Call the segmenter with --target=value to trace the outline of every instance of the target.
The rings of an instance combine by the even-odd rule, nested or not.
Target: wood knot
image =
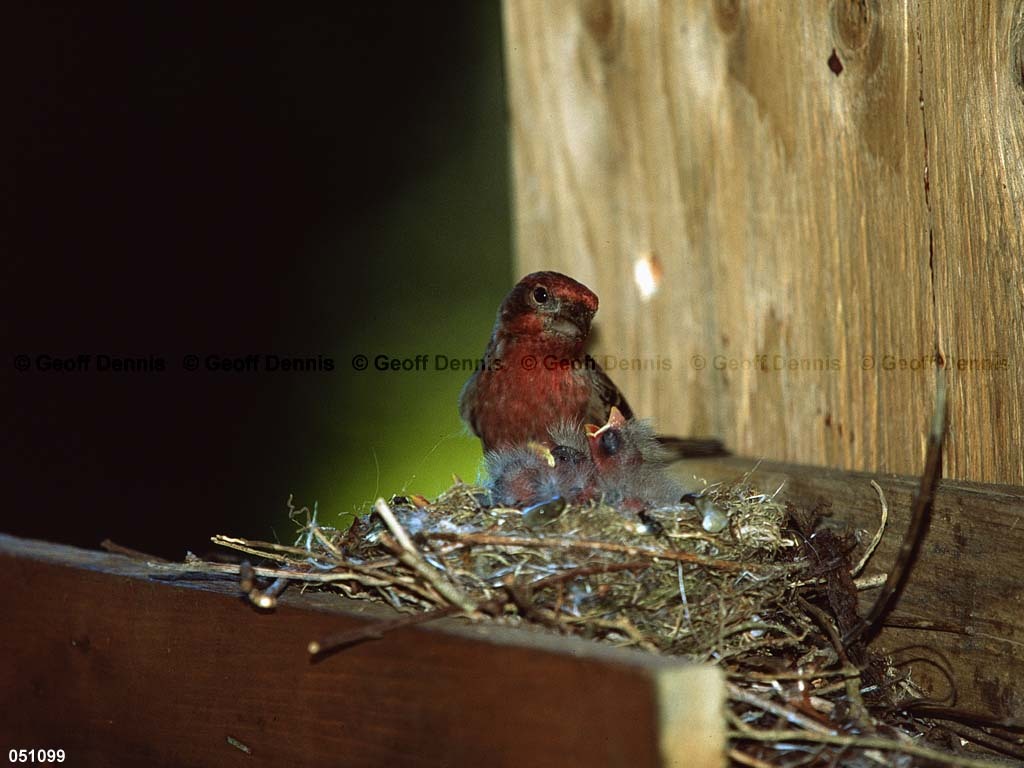
[[[733,32],[738,26],[741,13],[740,0],[715,0],[714,5],[714,16],[717,24],[721,31],[728,34]]]
[[[865,47],[871,37],[871,28],[874,20],[872,9],[868,0],[834,0],[832,7],[832,18],[835,31],[843,47],[850,52],[857,51]]]
[[[837,76],[841,74],[843,70],[843,65],[834,47],[830,56],[827,61],[829,69]]]
[[[580,7],[583,27],[594,42],[606,55],[613,53],[616,45],[616,14],[613,0],[583,0]]]
[[[829,60],[830,69],[838,75],[834,62],[840,62],[843,68],[853,66],[859,78],[866,78],[877,70],[885,53],[884,15],[890,12],[885,5],[880,7],[878,0],[832,0],[830,8],[830,20],[833,38],[836,44],[834,58]]]

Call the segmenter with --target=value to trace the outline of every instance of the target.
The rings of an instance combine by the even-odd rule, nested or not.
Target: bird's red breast
[[[474,373],[464,387],[460,399],[460,412],[472,431],[480,437],[485,450],[532,441],[550,443],[548,428],[558,423],[604,420],[608,412],[607,393],[611,390],[628,410],[623,399],[594,361],[585,354],[584,347],[593,317],[598,308],[598,298],[589,288],[567,276],[554,272],[536,272],[524,277],[503,300],[484,357],[484,367]]]

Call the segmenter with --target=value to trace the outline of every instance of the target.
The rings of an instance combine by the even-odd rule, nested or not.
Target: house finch
[[[552,446],[549,429],[552,425],[572,423],[605,424],[613,406],[628,420],[633,412],[624,396],[591,356],[584,351],[592,319],[598,308],[598,297],[583,284],[557,272],[535,272],[524,277],[502,301],[481,368],[475,371],[463,387],[459,400],[460,415],[487,451],[534,441]],[[712,440],[663,438],[675,457],[723,454],[721,443]]]
[[[628,510],[639,511],[655,507],[677,504],[684,492],[683,486],[668,473],[667,464],[673,453],[660,442],[649,421],[626,418],[618,408],[612,406],[607,423],[602,426],[587,425],[586,430],[591,458],[595,468],[596,490],[606,503]]]

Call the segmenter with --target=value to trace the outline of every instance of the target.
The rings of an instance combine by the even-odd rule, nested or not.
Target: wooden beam
[[[452,621],[396,631],[314,663],[305,651],[308,641],[395,615],[381,607],[328,594],[286,594],[275,613],[258,613],[239,595],[235,582],[192,578],[180,566],[147,564],[122,557],[0,535],[0,577],[4,585],[4,619],[0,639],[0,686],[6,702],[0,724],[0,743],[6,748],[62,748],[70,765],[243,765],[251,758],[268,765],[337,766],[592,766],[722,765],[724,761],[724,688],[719,671],[538,632]]]
[[[942,480],[935,497],[931,522],[918,560],[901,599],[874,646],[893,653],[897,660],[928,659],[911,664],[913,679],[933,697],[951,707],[955,693],[955,706],[995,718],[1024,719],[1024,586],[1024,488]],[[731,482],[750,472],[749,481],[758,491],[779,492],[778,498],[808,510],[823,501],[831,505],[826,526],[862,533],[855,554],[858,558],[879,525],[880,499],[869,483],[874,479],[883,490],[889,506],[889,523],[885,536],[863,575],[885,574],[895,558],[908,523],[911,498],[918,486],[918,478],[835,471],[820,468],[731,457],[680,464],[678,470],[693,486],[695,476],[711,482]],[[866,613],[878,591],[861,592],[861,616]]]

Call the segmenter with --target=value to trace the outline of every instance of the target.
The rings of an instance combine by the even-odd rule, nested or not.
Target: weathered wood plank
[[[927,134],[927,162],[929,234],[934,241],[934,287],[940,349],[960,360],[1007,359],[1006,368],[962,372],[953,379],[952,398],[959,405],[949,447],[954,476],[1024,484],[1024,409],[1022,341],[1024,337],[1024,1],[992,0],[985,2],[921,2],[918,10],[918,55],[923,73],[920,96]]]
[[[785,5],[717,0],[579,0],[572,2],[505,0],[506,46],[512,129],[517,253],[520,270],[559,268],[590,284],[602,298],[596,354],[639,361],[637,367],[611,371],[639,413],[655,416],[665,432],[721,435],[737,453],[822,465],[913,474],[925,455],[921,428],[932,409],[936,352],[953,365],[946,476],[980,481],[1023,483],[1024,361],[1017,352],[1024,329],[1024,72],[1024,3],[1014,0],[984,2],[803,0]],[[645,302],[632,277],[634,261],[653,253],[665,269],[661,291]]]
[[[348,649],[316,664],[306,654],[307,641],[382,618],[380,607],[347,603],[332,595],[286,595],[275,614],[259,614],[237,595],[234,583],[219,581],[156,581],[176,570],[169,566],[150,566],[115,556],[0,536],[0,576],[5,584],[0,676],[4,715],[0,720],[0,743],[6,748],[62,747],[70,765],[234,765],[251,758],[227,740],[243,743],[260,764],[328,766],[721,765],[724,757],[723,686],[718,671],[535,632],[452,623],[403,629]]]
[[[935,497],[932,520],[919,559],[887,627],[875,641],[879,648],[891,651],[913,647],[895,654],[900,661],[918,657],[932,660],[913,664],[913,678],[940,701],[951,692],[950,682],[936,664],[946,665],[952,671],[958,707],[997,718],[1024,720],[1024,584],[1024,489],[1012,486],[946,481],[941,483]],[[692,462],[678,469],[690,479],[695,475],[711,482],[731,482],[753,469],[749,481],[760,491],[772,492],[781,487],[779,498],[808,510],[821,499],[833,504],[826,525],[864,533],[855,556],[863,552],[880,521],[880,503],[869,482],[874,479],[883,488],[890,510],[888,530],[863,575],[887,574],[906,532],[910,502],[919,482],[916,478],[848,472],[736,458]],[[861,616],[866,614],[878,590],[861,593]]]

